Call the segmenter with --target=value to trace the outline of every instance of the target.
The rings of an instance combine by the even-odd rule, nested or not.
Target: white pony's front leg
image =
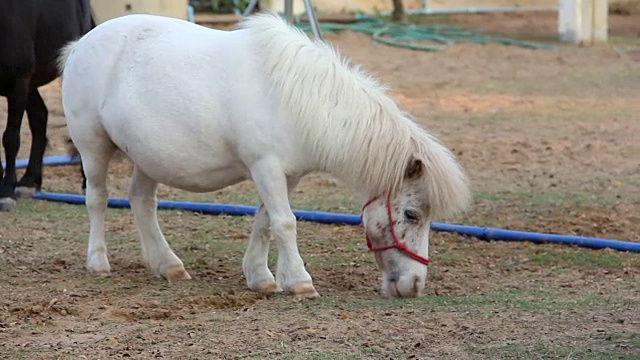
[[[245,254],[243,260],[243,270],[248,286],[251,290],[270,293],[283,291],[277,284],[271,272],[268,267],[268,258],[270,238],[271,234],[269,226],[270,220],[264,204],[260,204],[255,215],[255,219]],[[288,194],[292,191],[299,182],[299,178],[289,177],[287,181]]]
[[[160,229],[157,218],[157,201],[156,194],[158,183],[149,177],[137,167],[134,170],[132,182],[129,191],[129,197],[136,224],[141,241],[143,256],[150,268],[156,276],[165,278],[170,283],[182,280],[187,280],[192,279],[185,269],[182,262],[173,252],[164,237]]]
[[[243,270],[249,289],[260,292],[266,292],[270,293],[282,291],[282,289],[278,287],[274,278],[268,267],[268,257],[270,237],[269,222],[269,216],[264,205],[261,203],[255,215],[255,219],[245,254],[243,260]]]
[[[296,240],[296,220],[290,207],[288,199],[287,178],[278,161],[273,159],[265,159],[251,166],[251,174],[261,199],[266,208],[272,232],[278,248],[278,257],[276,277],[276,283],[279,288],[298,297],[315,297],[319,295],[313,286],[311,277],[304,267],[304,263],[299,253]]]

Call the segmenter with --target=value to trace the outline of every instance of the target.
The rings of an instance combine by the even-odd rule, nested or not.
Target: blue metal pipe
[[[482,240],[521,241],[525,241],[542,244],[543,243],[556,243],[584,247],[594,249],[598,249],[609,248],[621,251],[640,252],[640,243],[636,242],[586,237],[563,235],[539,233],[509,230],[486,227],[480,227],[460,225],[455,225],[443,223],[432,223],[431,229],[434,231],[448,232],[452,232],[475,237]]]
[[[158,200],[158,209],[173,210],[183,210],[213,215],[226,215],[237,216],[254,215],[258,207],[242,205],[189,202],[162,200]],[[345,214],[298,210],[294,210],[294,214],[298,220],[316,222],[326,224],[334,224],[361,225],[360,215]],[[81,205],[85,205],[85,196],[81,195],[45,192],[37,192],[33,198],[35,199]],[[130,208],[130,204],[128,199],[118,198],[110,198],[107,205],[112,208]]]
[[[444,232],[451,232],[474,237],[484,240],[525,241],[536,243],[558,243],[596,249],[609,248],[620,251],[640,252],[640,243],[594,238],[516,231],[493,228],[456,225],[434,222],[430,225],[433,231]],[[216,215],[222,214],[235,216],[254,215],[257,207],[240,205],[187,202],[159,200],[158,209],[177,209]],[[361,225],[360,215],[295,210],[294,214],[298,220],[316,222],[328,224],[338,224]],[[39,192],[33,197],[37,199],[75,204],[85,204],[85,196],[77,195],[43,192]],[[129,200],[120,198],[110,198],[107,206],[115,208],[130,208]]]
[[[56,155],[43,158],[43,166],[56,166],[69,165],[76,164],[81,162],[80,156],[64,155]],[[16,168],[26,168],[28,165],[29,159],[17,159],[16,162]],[[2,162],[3,169],[6,167],[6,163]]]

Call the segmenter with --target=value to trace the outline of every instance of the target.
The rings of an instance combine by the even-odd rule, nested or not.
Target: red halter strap
[[[409,249],[404,243],[400,242],[395,232],[390,199],[391,194],[389,193],[387,196],[387,213],[389,222],[390,230],[394,243],[390,245],[382,246],[378,247],[374,247],[368,234],[365,229],[365,234],[367,242],[367,245],[370,251],[382,251],[395,248],[399,250],[411,258],[423,264],[428,266],[430,264],[430,260],[419,255]],[[362,219],[364,210],[366,207],[379,198],[378,196],[367,201],[364,205],[362,209],[361,219]]]

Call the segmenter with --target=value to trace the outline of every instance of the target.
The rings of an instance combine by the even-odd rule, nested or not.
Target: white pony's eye
[[[420,213],[416,211],[412,210],[406,210],[404,213],[404,215],[407,221],[414,223],[418,223],[420,219]]]

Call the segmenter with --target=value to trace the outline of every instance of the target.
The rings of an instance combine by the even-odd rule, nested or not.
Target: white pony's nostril
[[[392,283],[397,283],[400,277],[400,275],[398,272],[394,271],[393,271],[389,274],[388,281]]]

